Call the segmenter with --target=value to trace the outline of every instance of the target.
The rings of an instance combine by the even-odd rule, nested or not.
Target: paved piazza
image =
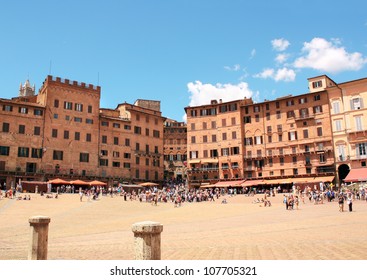
[[[252,203],[254,198],[241,195],[227,198],[228,204],[220,204],[221,200],[213,202],[187,203],[176,209],[172,203],[153,205],[136,201],[123,201],[122,197],[103,197],[98,201],[80,202],[78,194],[61,194],[58,199],[49,199],[33,194],[30,201],[20,201],[3,198],[0,202],[0,260],[27,259],[30,230],[28,218],[35,215],[44,215],[50,217],[48,258],[59,260],[133,260],[133,234],[130,228],[134,222],[153,221],[161,222],[164,227],[162,234],[162,259],[179,260],[240,260],[244,259],[261,260],[367,260],[367,201],[353,201],[354,212],[339,213],[337,201],[316,206],[312,203],[300,204],[300,209],[286,211],[282,201],[283,196],[279,194],[271,199],[273,206],[264,208]]]

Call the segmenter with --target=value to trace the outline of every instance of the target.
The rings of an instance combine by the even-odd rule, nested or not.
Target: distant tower
[[[20,84],[19,93],[19,95],[20,97],[33,96],[35,95],[35,85],[31,86],[29,80],[27,79],[24,85]]]

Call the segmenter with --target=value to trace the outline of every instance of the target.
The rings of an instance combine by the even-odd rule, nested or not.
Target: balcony
[[[301,121],[309,119],[314,119],[315,115],[314,117],[314,114],[300,114],[299,116],[294,119],[297,121]]]

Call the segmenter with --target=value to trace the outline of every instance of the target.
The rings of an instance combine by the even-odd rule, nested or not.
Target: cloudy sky
[[[183,121],[184,107],[207,104],[213,99],[232,100],[250,97],[259,102],[290,94],[296,95],[308,92],[307,78],[325,74],[329,76],[337,83],[367,77],[367,3],[361,0],[337,1],[294,0],[290,1],[200,0],[150,0],[60,1],[45,0],[23,1],[18,0],[10,1],[0,0],[0,81],[2,86],[0,98],[10,98],[18,95],[19,84],[27,79],[39,89],[48,74],[102,86],[101,106],[105,108],[115,108],[117,104],[125,101],[131,103],[138,99],[161,100],[161,109],[164,116]]]

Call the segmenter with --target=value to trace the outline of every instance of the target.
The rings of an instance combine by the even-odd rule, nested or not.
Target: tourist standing
[[[338,197],[339,211],[342,212],[344,211],[344,196],[342,192],[341,192]]]
[[[347,197],[347,203],[349,208],[349,212],[352,212],[352,206],[353,202],[352,193],[349,193]]]
[[[80,202],[82,202],[83,194],[82,190],[80,188],[79,190]]]

